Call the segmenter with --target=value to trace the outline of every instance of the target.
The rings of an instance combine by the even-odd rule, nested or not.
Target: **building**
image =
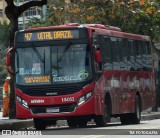
[[[0,0],[0,23],[3,23],[5,20],[8,24],[9,22],[9,21],[5,14],[5,8],[7,5],[5,1],[4,0]]]
[[[38,19],[42,18],[43,13],[46,12],[46,9],[44,5],[43,9],[40,8],[36,6],[34,7],[32,7],[30,8],[21,15],[18,19],[18,25],[20,30],[23,29],[25,29],[29,27],[28,24],[29,21],[34,18],[38,18]],[[18,6],[22,5],[27,2],[32,0],[17,0],[16,5]]]

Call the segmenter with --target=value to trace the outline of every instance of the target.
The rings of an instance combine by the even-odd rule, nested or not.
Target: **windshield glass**
[[[15,70],[18,72],[16,76],[16,80],[17,84],[23,84],[21,85],[32,84],[50,84],[50,54],[49,56],[50,51],[49,47],[37,47],[33,48],[21,48],[17,49],[16,64],[17,69]]]
[[[66,44],[68,45],[58,46],[35,47],[27,48],[19,48],[17,49],[16,60],[16,69],[17,73],[16,78],[16,83],[22,85],[29,85],[48,84],[52,84],[71,83],[80,82],[88,80],[92,78],[91,62],[89,50],[89,46],[86,44],[75,44],[77,45]]]

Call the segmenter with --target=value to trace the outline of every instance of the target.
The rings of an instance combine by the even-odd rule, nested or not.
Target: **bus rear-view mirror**
[[[101,54],[100,50],[96,50],[95,53],[95,61],[98,63],[102,62],[101,61]]]

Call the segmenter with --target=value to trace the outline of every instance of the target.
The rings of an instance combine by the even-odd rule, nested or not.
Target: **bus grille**
[[[54,96],[61,95],[72,94],[81,90],[82,88],[82,86],[81,86],[75,85],[77,86],[65,86],[57,87],[53,86],[55,87],[51,86],[32,86],[28,87],[20,86],[16,87],[18,88],[24,93],[31,96]]]
[[[69,112],[73,112],[76,106],[76,104],[66,104],[68,105],[63,105],[49,106],[40,106],[42,107],[34,106],[30,106],[30,109],[33,114],[37,114],[48,113],[56,113]],[[53,110],[53,112],[47,112],[47,109]],[[54,109],[58,109],[59,111],[54,110]]]

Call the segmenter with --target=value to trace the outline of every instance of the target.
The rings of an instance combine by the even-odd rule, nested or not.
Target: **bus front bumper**
[[[49,108],[46,106],[39,106],[31,107],[33,106],[28,106],[28,108],[27,108],[23,106],[18,102],[16,102],[16,109],[17,118],[64,118],[64,119],[68,117],[81,116],[86,116],[95,114],[94,105],[94,98],[92,97],[85,102],[79,105],[75,104],[70,104],[68,105],[72,106],[73,111],[68,111],[64,109],[64,113],[63,111],[58,112],[58,106],[55,107],[57,107],[56,110],[53,106],[53,109],[50,105]],[[64,106],[64,108],[67,108],[67,103],[66,105],[60,105],[63,109],[63,107]]]

